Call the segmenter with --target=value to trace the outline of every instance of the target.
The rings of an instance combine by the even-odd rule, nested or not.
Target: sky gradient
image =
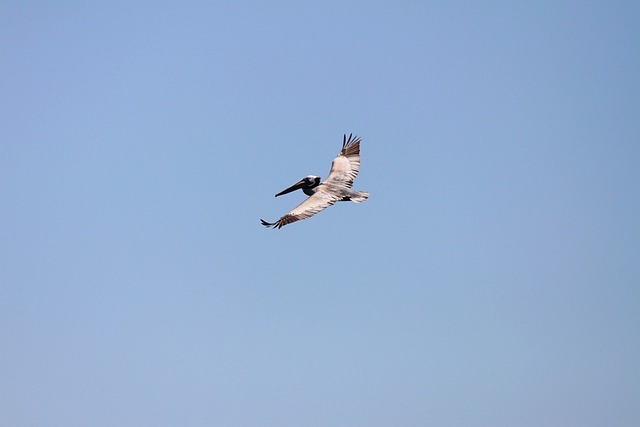
[[[2,426],[427,426],[636,426],[640,424],[640,10],[639,2],[533,2],[325,2],[132,2],[2,2],[0,12],[0,420]],[[264,229],[258,219],[276,220],[304,199],[301,192],[274,198],[275,194],[308,174],[326,176],[346,132],[361,136],[362,165],[354,187],[372,194],[363,204],[339,203],[312,218],[277,230]]]

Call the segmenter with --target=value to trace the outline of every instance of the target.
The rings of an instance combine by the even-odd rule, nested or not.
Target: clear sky
[[[0,4],[0,422],[4,426],[149,426],[639,426],[640,419],[640,5],[637,1],[435,2],[4,2]],[[325,177],[346,132],[362,136],[362,167],[354,188],[372,194],[364,204],[340,203],[308,220],[273,231],[260,226],[259,218],[274,221],[304,199],[300,192],[274,199],[273,195],[309,173]]]

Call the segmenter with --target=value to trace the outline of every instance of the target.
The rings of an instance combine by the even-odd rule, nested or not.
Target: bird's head
[[[303,178],[295,184],[276,194],[275,196],[277,197],[281,195],[287,194],[294,191],[298,189],[308,189],[313,188],[319,185],[321,178],[318,176],[310,175]]]

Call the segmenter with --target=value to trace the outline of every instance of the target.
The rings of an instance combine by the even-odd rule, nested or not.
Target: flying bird
[[[353,182],[358,174],[360,166],[360,145],[361,139],[350,134],[348,138],[344,134],[342,149],[337,157],[333,160],[329,174],[326,180],[322,183],[319,176],[310,175],[303,178],[295,184],[276,194],[276,197],[301,189],[309,197],[299,205],[276,221],[271,223],[261,219],[261,223],[266,227],[280,228],[293,222],[306,219],[314,215],[339,201],[352,201],[358,203],[362,202],[369,197],[369,193],[365,191],[356,191],[352,189]]]

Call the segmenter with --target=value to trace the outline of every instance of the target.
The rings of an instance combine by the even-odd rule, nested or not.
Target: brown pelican
[[[343,145],[340,154],[334,159],[327,179],[321,183],[319,176],[310,175],[303,178],[295,184],[275,195],[277,197],[294,191],[301,188],[309,197],[295,208],[275,222],[271,223],[261,219],[262,226],[280,228],[295,221],[307,219],[328,207],[339,201],[352,201],[358,203],[362,202],[369,197],[369,193],[365,191],[356,191],[352,189],[353,182],[358,175],[360,164],[360,138],[351,134],[347,140],[346,133],[343,138]]]

